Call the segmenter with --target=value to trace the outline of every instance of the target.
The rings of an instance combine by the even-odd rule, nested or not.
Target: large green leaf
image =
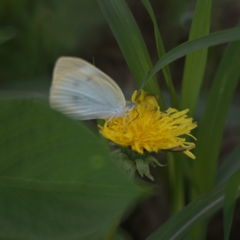
[[[170,63],[186,55],[187,54],[200,49],[220,44],[231,41],[235,41],[240,39],[240,28],[233,28],[235,29],[231,29],[218,32],[202,37],[186,42],[176,47],[167,53],[158,61],[145,79],[141,87],[142,87],[147,83],[149,79],[165,66]]]
[[[21,100],[15,99],[9,99],[0,101],[1,108],[0,113],[0,150],[1,154],[0,165],[0,239],[100,239],[113,222],[120,217],[132,201],[143,192],[130,181],[115,165],[110,158],[109,153],[96,136],[82,125],[52,110],[46,105],[36,100],[26,99]]]
[[[174,215],[162,226],[146,240],[176,240],[183,239],[182,237],[189,232],[192,228],[194,226],[201,221],[206,219],[214,213],[221,207],[223,206],[224,199],[225,183],[213,189],[208,193],[200,197],[191,203],[183,209]],[[240,187],[238,190],[238,197],[240,194]]]

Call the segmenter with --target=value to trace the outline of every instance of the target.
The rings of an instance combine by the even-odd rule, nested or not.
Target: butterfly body
[[[135,103],[126,101],[122,92],[118,85],[109,77],[101,71],[91,64],[82,59],[70,57],[62,57],[57,60],[54,70],[52,86],[50,92],[50,105],[55,109],[77,120],[100,119],[104,119],[122,116],[126,114],[127,111],[135,107]]]

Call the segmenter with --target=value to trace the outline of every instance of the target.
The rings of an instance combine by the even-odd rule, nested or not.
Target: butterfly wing
[[[81,120],[94,119],[104,119],[112,116],[123,109],[126,103],[123,93],[119,87],[111,78],[95,67],[82,59],[70,57],[62,57],[57,60],[54,70],[52,86],[50,92],[50,105],[55,109],[66,114],[75,119]]]

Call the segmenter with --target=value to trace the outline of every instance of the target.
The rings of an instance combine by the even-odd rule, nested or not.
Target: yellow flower
[[[186,142],[186,139],[181,135],[188,135],[195,139],[190,133],[191,130],[197,127],[197,124],[193,122],[192,118],[188,118],[186,114],[189,110],[188,109],[181,111],[171,108],[162,113],[155,97],[146,93],[141,90],[140,96],[135,100],[137,92],[136,90],[132,96],[132,102],[136,102],[136,107],[133,109],[128,111],[126,115],[119,117],[105,120],[104,126],[99,126],[101,134],[108,139],[117,144],[124,147],[130,147],[135,151],[143,155],[145,149],[147,152],[157,152],[165,150],[174,151],[181,151],[191,158],[196,158],[189,150],[195,148],[195,144],[191,142]]]

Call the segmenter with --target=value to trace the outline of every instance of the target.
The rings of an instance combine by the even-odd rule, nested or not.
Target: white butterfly
[[[134,108],[136,104],[126,100],[119,86],[108,76],[91,64],[82,59],[71,57],[62,57],[57,60],[54,70],[52,86],[50,92],[50,105],[55,109],[77,120],[98,119],[104,119],[117,117],[125,115],[127,111]]]

